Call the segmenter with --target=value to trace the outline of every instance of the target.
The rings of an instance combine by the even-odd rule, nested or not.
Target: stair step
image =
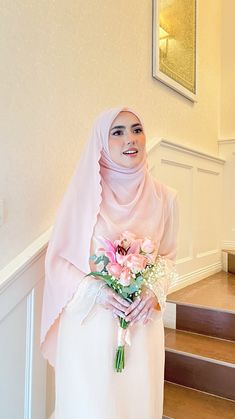
[[[173,329],[165,328],[165,345],[167,349],[186,353],[205,358],[212,361],[213,360],[217,361],[222,364],[227,364],[235,368],[235,342],[211,337],[207,336]]]
[[[164,402],[164,415],[173,419],[235,419],[235,402],[218,397],[195,390],[174,384],[165,381]]]
[[[165,380],[203,391],[233,400],[235,400],[235,342],[223,340],[171,329],[166,329],[165,344],[166,349],[165,364]]]
[[[207,335],[217,337],[222,339],[235,340],[235,312],[230,312],[222,311],[215,309],[207,309],[202,307],[186,305],[181,305],[177,304],[176,309],[176,328],[181,330],[190,331],[195,333]]]
[[[231,312],[235,312],[235,275],[222,271],[197,282],[172,293],[167,296],[167,301],[176,303],[177,304],[183,304],[205,308],[210,308],[222,311]]]

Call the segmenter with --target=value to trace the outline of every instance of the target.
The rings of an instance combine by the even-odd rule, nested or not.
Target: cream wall
[[[222,8],[221,21],[222,25],[221,40],[221,112],[220,131],[220,139],[226,139],[231,138],[235,139],[235,68],[235,53],[234,49],[235,29],[234,23],[235,15],[235,4],[234,0],[222,0]]]
[[[105,108],[122,104],[134,106],[143,116],[149,141],[153,137],[162,137],[215,154],[217,149],[220,72],[220,0],[199,1],[198,78],[198,102],[194,104],[151,77],[151,32],[152,6],[151,1],[135,0],[83,1],[79,0],[51,1],[2,0],[0,32],[1,40],[1,61],[0,78],[1,112],[0,199],[4,199],[5,219],[0,231],[0,270],[53,223],[55,213],[95,116]]]

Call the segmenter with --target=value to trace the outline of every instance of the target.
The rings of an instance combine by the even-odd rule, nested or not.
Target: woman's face
[[[110,155],[112,160],[119,165],[123,166],[127,168],[132,168],[138,165],[142,160],[144,156],[145,152],[145,145],[146,141],[142,126],[137,116],[132,113],[128,111],[121,111],[114,120],[111,126],[109,133],[109,149]]]

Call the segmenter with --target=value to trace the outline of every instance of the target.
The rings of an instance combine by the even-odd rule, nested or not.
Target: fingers
[[[118,303],[116,299],[112,299],[110,302],[111,305],[115,308],[123,312],[124,313],[125,313],[126,305],[125,307],[122,303],[121,305],[119,302]]]
[[[146,317],[146,313],[148,314],[149,309],[150,307],[149,303],[146,303],[142,310],[139,313],[133,320],[132,323],[133,323],[140,321],[145,315]]]
[[[129,307],[132,304],[128,301],[124,300],[125,299],[121,297],[116,293],[112,293],[114,299],[125,308]]]
[[[152,308],[151,306],[150,308],[147,312],[143,319],[143,324],[147,324],[150,319],[151,321],[151,316],[154,310],[153,306]]]
[[[142,300],[139,296],[131,305],[130,303],[129,309],[128,307],[125,311],[126,316],[128,316],[139,304]]]
[[[145,307],[146,303],[147,305],[147,300],[145,299],[143,299],[131,313],[127,316],[126,317],[126,321],[130,321],[132,324],[135,319],[136,321],[139,315]]]
[[[125,315],[124,312],[121,311],[115,308],[113,309],[112,310],[113,316],[117,316],[121,317],[125,319]]]
[[[156,305],[156,297],[153,297],[147,293],[143,293],[132,303],[131,303],[123,298],[114,291],[110,289],[106,289],[104,293],[103,303],[101,303],[104,307],[112,312],[113,317],[119,317],[123,318],[132,325],[132,324],[142,320],[142,323],[145,324],[150,320],[152,313]]]
[[[107,309],[111,311],[112,311],[113,315],[116,315],[125,318],[125,310],[130,304],[131,303],[125,300],[115,292],[113,290],[109,289],[105,291],[105,295],[103,301],[103,306]]]

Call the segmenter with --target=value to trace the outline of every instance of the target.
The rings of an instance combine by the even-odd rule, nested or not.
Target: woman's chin
[[[143,158],[144,157],[139,155],[137,156],[129,156],[122,159],[121,160],[119,164],[124,167],[129,168],[133,168],[139,165]]]

